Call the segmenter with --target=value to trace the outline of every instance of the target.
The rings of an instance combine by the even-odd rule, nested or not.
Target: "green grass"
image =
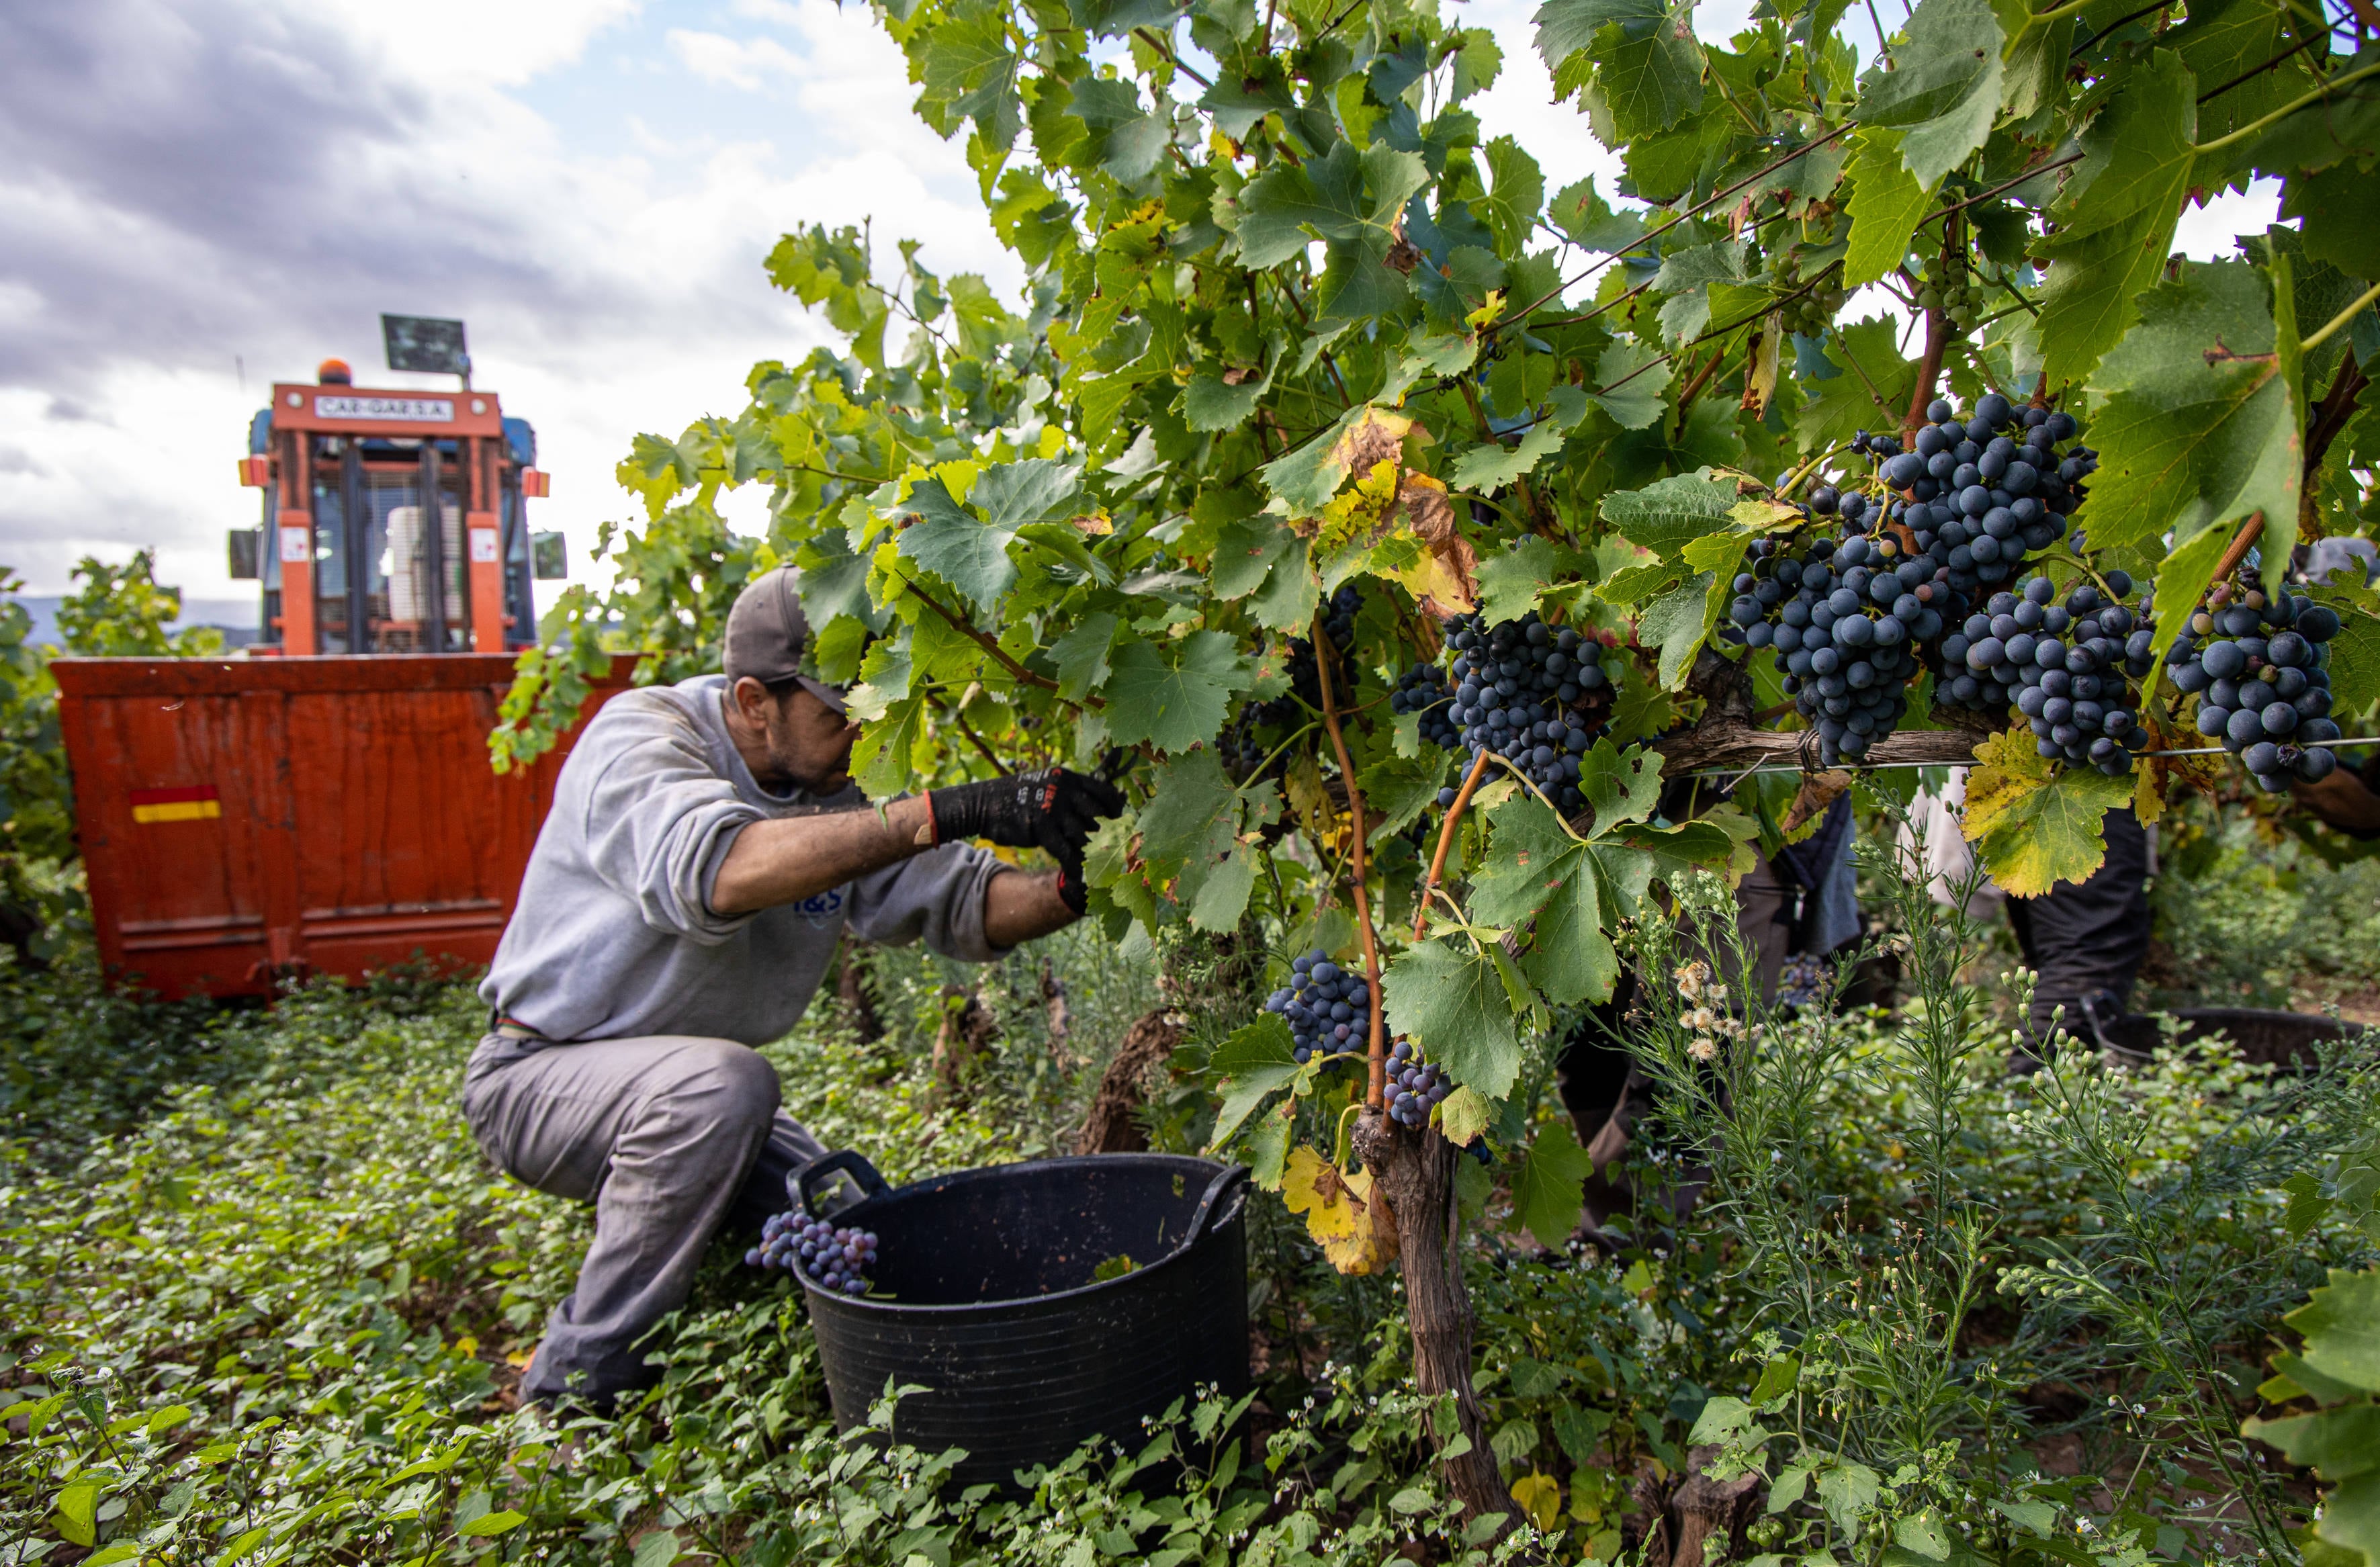
[[[1426,1410],[1412,1393],[1395,1278],[1341,1278],[1270,1196],[1249,1208],[1260,1388],[1210,1462],[1163,1465],[1235,1413],[1211,1403],[1080,1452],[1017,1501],[938,1488],[939,1458],[835,1432],[799,1297],[716,1248],[687,1307],[655,1337],[664,1384],[620,1421],[555,1427],[512,1406],[508,1388],[587,1242],[588,1211],[522,1189],[483,1165],[456,1108],[461,1069],[483,1016],[466,986],[411,977],[355,991],[316,985],[267,1010],[158,1009],[103,995],[79,960],[49,978],[5,976],[19,1023],[5,1044],[10,1137],[0,1170],[0,1567],[33,1561],[660,1563],[680,1558],[752,1562],[1361,1562],[1474,1555],[1429,1465]],[[1510,1231],[1506,1171],[1467,1177],[1466,1275],[1479,1318],[1478,1379],[1496,1455],[1554,1532],[1530,1545],[1556,1561],[1620,1560],[1646,1520],[1627,1500],[1639,1476],[1676,1475],[1716,1394],[1746,1395],[1795,1323],[1755,1268],[1725,1201],[1614,1264],[1536,1248]],[[2113,1178],[2085,1167],[2049,1125],[2038,1086],[1998,1078],[1998,1042],[1982,1040],[1952,1174],[1999,1222],[1995,1265],[2008,1277],[2078,1240],[2101,1275],[2140,1293],[2107,1181],[2161,1197],[2211,1269],[2232,1364],[2252,1375],[2265,1329],[2318,1268],[2371,1255],[2341,1213],[2301,1223],[2269,1132],[2303,1111],[2269,1079],[2228,1063],[2175,1057],[2119,1086],[2130,1154]],[[1048,949],[1075,1012],[1070,1049],[1051,1049],[1036,958],[977,974],[1004,1032],[953,1092],[929,1064],[948,970],[914,954],[882,954],[875,968],[885,1037],[863,1044],[822,1008],[771,1054],[794,1107],[831,1145],[860,1148],[894,1180],[1062,1149],[1107,1051],[1152,996],[1149,963],[1074,935]],[[2116,1517],[2085,1481],[2026,1476],[2040,1444],[2061,1434],[2104,1463],[2139,1450],[2142,1421],[2107,1417],[2105,1397],[2149,1388],[2107,1313],[2002,1291],[1957,1360],[1966,1399],[1985,1360],[2010,1368],[1994,1393],[2015,1440],[1962,1483],[1974,1508],[1996,1497],[2101,1525]],[[1923,1219],[1927,1173],[1914,1166],[1912,1077],[1886,1025],[1851,1020],[1842,1060],[1790,1136],[1833,1206],[1835,1287],[1854,1294],[1890,1274],[1899,1227]],[[1790,1512],[1806,1551],[1864,1567],[1892,1519],[1966,1502],[1888,1471],[1860,1512],[1814,1500]],[[1160,1147],[1195,1147],[1200,1086],[1184,1082],[1151,1119]],[[1812,1353],[1810,1406],[1878,1395]],[[2180,1529],[2142,1542],[2179,1560],[2220,1551],[2214,1535]],[[2265,1161],[2211,1184],[2252,1143]],[[2327,1193],[2335,1174],[2310,1150],[2307,1177]],[[2005,1540],[1994,1561],[2047,1561]]]

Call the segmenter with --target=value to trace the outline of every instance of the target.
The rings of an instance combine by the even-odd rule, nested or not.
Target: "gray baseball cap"
[[[804,664],[811,632],[799,598],[800,575],[796,567],[786,565],[771,569],[746,586],[729,611],[724,639],[724,670],[731,686],[747,675],[771,686],[790,676],[838,714],[845,711],[845,692],[818,679]]]

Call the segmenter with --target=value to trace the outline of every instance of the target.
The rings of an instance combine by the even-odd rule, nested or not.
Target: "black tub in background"
[[[1144,1154],[1052,1159],[961,1172],[892,1190],[857,1153],[839,1152],[805,1168],[797,1181],[804,1204],[837,1171],[849,1172],[868,1195],[832,1221],[875,1232],[881,1245],[870,1282],[884,1300],[833,1294],[803,1279],[838,1428],[861,1425],[890,1382],[929,1389],[899,1403],[894,1437],[928,1452],[962,1446],[970,1456],[953,1471],[956,1483],[1013,1485],[1015,1470],[1059,1460],[1094,1434],[1136,1449],[1145,1419],[1208,1384],[1234,1396],[1248,1388],[1244,1168],[1195,1158]],[[1094,1270],[1120,1256],[1133,1259],[1135,1270],[1100,1282]]]
[[[2179,1025],[2178,1042],[2187,1046],[2221,1033],[2247,1062],[2296,1070],[2311,1069],[2316,1063],[2320,1045],[2362,1033],[2362,1025],[2311,1014],[2246,1008],[2180,1009],[2171,1014]],[[2142,1060],[2165,1041],[2159,1017],[2155,1014],[2128,1014],[2102,1029],[2100,1043]]]

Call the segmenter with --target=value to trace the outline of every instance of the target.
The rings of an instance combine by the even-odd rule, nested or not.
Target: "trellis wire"
[[[1758,774],[1779,772],[1798,773],[1811,771],[1797,763],[1765,763],[1742,770],[1726,767],[1705,769],[1684,776],[1694,778],[1733,776],[1740,779]],[[1970,765],[1961,762],[1939,760],[1922,761],[1900,760],[1875,763],[1840,771],[1867,771],[1915,768],[1946,768]],[[2171,749],[2138,753],[2144,756],[2185,757],[2229,754],[2226,747]],[[2335,749],[2359,746],[2380,745],[2380,735],[2331,739],[2321,743],[2323,748]]]

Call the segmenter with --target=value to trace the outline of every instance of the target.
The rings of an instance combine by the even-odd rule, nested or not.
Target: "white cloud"
[[[757,91],[771,76],[798,77],[805,74],[801,59],[773,39],[734,39],[719,33],[673,29],[666,38],[672,53],[695,75],[709,82]]]
[[[864,9],[821,0],[735,7],[780,35],[703,33],[690,3],[658,19],[620,0],[530,8],[431,1],[407,6],[103,0],[82,7],[0,10],[0,557],[42,590],[62,590],[75,557],[158,545],[165,576],[201,598],[244,593],[225,578],[222,530],[254,524],[259,501],[232,480],[249,419],[272,379],[303,379],[325,354],[345,356],[371,384],[437,383],[377,369],[379,310],[463,316],[469,323],[477,382],[537,425],[555,497],[534,507],[538,526],[565,526],[582,567],[598,522],[634,515],[611,471],[638,430],[674,433],[697,416],[736,409],[753,359],[798,357],[829,335],[820,322],[766,284],[760,261],[783,229],[873,222],[879,241],[924,237],[929,266],[985,272],[1002,288],[1020,275],[990,234],[962,153],[914,121],[903,58]],[[768,112],[738,117],[720,71],[757,72]],[[729,56],[662,43],[676,35],[721,39]]]

